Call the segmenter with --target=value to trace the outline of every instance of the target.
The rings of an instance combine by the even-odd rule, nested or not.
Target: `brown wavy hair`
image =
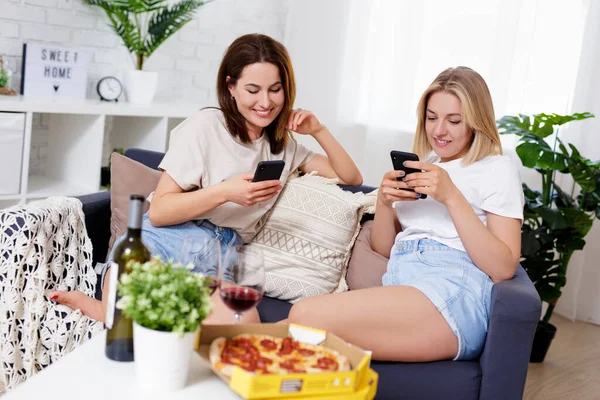
[[[282,44],[268,36],[260,34],[247,34],[238,38],[230,45],[225,53],[218,72],[216,89],[219,105],[224,115],[226,124],[230,134],[244,143],[251,143],[246,124],[246,120],[238,110],[235,101],[231,96],[228,89],[228,84],[235,85],[240,77],[244,68],[249,65],[257,63],[271,63],[278,68],[284,92],[284,104],[278,116],[265,129],[272,154],[277,154],[283,151],[291,137],[290,132],[285,128],[291,113],[296,94],[295,79],[290,57],[286,49]]]
[[[462,162],[466,166],[487,156],[502,154],[502,148],[495,120],[492,98],[485,80],[475,71],[468,67],[460,66],[453,68],[449,68],[440,73],[425,91],[418,104],[418,120],[416,134],[413,147],[413,152],[419,155],[420,159],[425,159],[432,150],[425,131],[427,105],[431,96],[438,92],[445,92],[453,94],[461,101],[462,115],[469,129],[473,130],[473,139],[469,149]]]

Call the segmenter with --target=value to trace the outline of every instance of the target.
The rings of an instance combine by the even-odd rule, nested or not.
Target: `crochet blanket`
[[[3,385],[9,390],[66,354],[104,329],[103,324],[85,316],[78,310],[74,311],[67,307],[49,300],[49,294],[56,290],[78,290],[90,296],[94,295],[96,276],[92,266],[92,244],[86,232],[81,202],[75,198],[53,197],[41,201],[0,210],[0,389]]]

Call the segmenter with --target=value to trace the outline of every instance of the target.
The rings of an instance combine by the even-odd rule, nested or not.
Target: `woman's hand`
[[[245,207],[249,207],[257,203],[264,202],[274,197],[281,190],[282,186],[280,180],[273,180],[257,182],[251,182],[254,175],[253,173],[245,173],[234,176],[220,184],[226,200],[241,205]]]
[[[418,199],[417,195],[412,191],[406,190],[408,187],[405,182],[396,179],[404,176],[404,171],[393,170],[387,172],[384,176],[378,192],[378,197],[377,201],[379,205],[390,207],[394,201],[413,201]]]
[[[450,201],[461,195],[460,191],[454,184],[446,171],[442,168],[436,165],[419,161],[406,161],[404,166],[425,171],[423,172],[412,173],[403,178],[403,182],[410,188],[415,190],[415,192],[429,195],[439,202],[447,206]]]
[[[324,127],[317,118],[311,111],[298,109],[292,111],[286,127],[291,130],[300,134],[304,134],[313,135],[323,130]]]

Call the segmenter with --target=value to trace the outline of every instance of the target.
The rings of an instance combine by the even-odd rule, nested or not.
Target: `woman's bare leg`
[[[374,359],[381,360],[414,362],[421,362],[451,359],[455,357],[458,351],[458,340],[441,314],[429,299],[417,289],[407,286],[374,287],[372,288],[305,298],[294,305],[289,314],[289,322],[326,330],[363,349],[372,351]]]

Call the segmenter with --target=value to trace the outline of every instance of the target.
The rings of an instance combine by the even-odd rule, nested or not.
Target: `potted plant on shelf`
[[[542,362],[556,332],[556,327],[549,322],[566,282],[567,267],[574,252],[583,249],[586,243],[584,239],[592,226],[594,218],[600,218],[600,162],[593,162],[582,156],[574,145],[563,143],[558,134],[559,127],[569,122],[595,117],[590,112],[567,115],[548,114],[509,116],[505,116],[498,121],[500,134],[514,134],[520,137],[516,151],[524,166],[528,168],[533,168],[541,174],[542,182],[542,191],[534,190],[523,184],[525,198],[524,219],[522,230],[522,254],[521,263],[535,286],[543,302],[547,303],[548,307],[536,330],[530,362]],[[569,175],[574,181],[570,190],[559,187],[556,183],[556,172]],[[552,146],[545,140],[553,135]]]
[[[212,309],[209,286],[211,279],[191,272],[192,265],[184,267],[171,261],[164,262],[158,257],[144,263],[131,261],[132,272],[122,275],[117,286],[120,298],[116,306],[133,321],[136,380],[139,386],[149,390],[173,391],[185,387],[189,366],[190,358],[201,323],[210,313]]]
[[[16,95],[16,92],[10,87],[11,85],[12,71],[7,68],[4,64],[3,58],[4,57],[0,56],[0,95]]]
[[[82,0],[85,4],[102,7],[110,21],[110,26],[121,38],[126,48],[135,58],[135,70],[126,71],[124,83],[127,99],[130,103],[147,104],[151,102],[155,95],[158,82],[158,72],[143,71],[144,61],[164,42],[193,18],[195,11],[206,2],[204,1],[192,0],[182,0],[174,4],[172,0]]]

